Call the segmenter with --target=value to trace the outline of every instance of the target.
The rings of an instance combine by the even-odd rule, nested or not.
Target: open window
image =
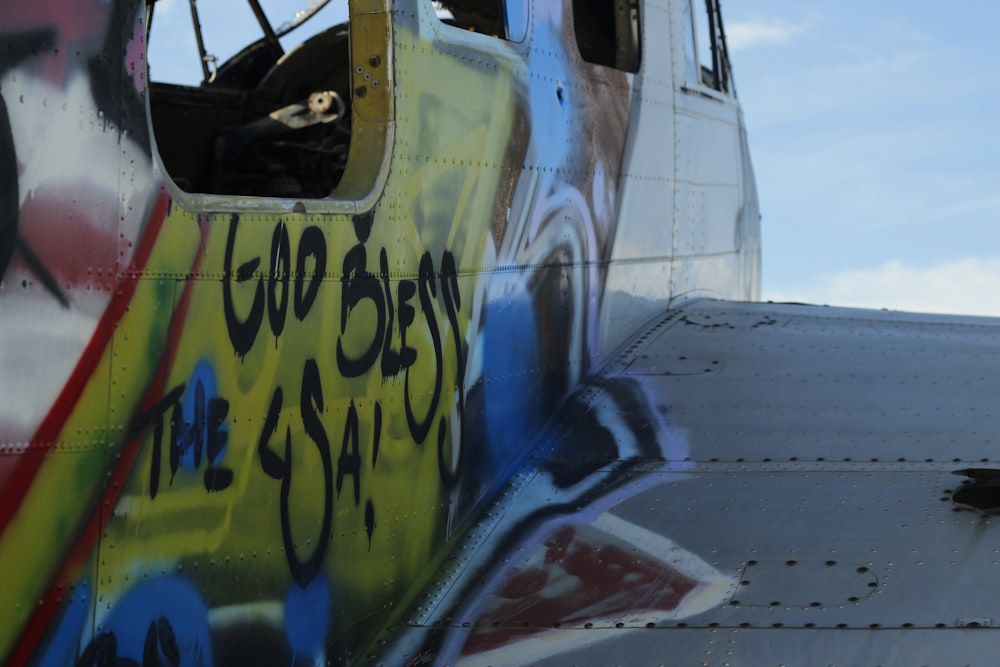
[[[439,19],[449,25],[515,42],[522,42],[527,35],[530,0],[434,0],[432,4]]]
[[[704,0],[703,11],[698,11],[697,5],[702,0],[687,0],[683,4],[682,30],[684,34],[685,46],[685,57],[689,80],[724,93],[729,93],[731,88],[731,69],[726,38],[719,0]]]
[[[585,61],[630,72],[637,72],[640,64],[640,33],[638,0],[573,0],[573,14],[576,38],[581,57]]]
[[[345,174],[352,130],[352,83],[350,36],[346,4],[317,16],[330,0],[247,0],[225,3],[190,0],[160,0],[147,4],[151,123],[161,161],[177,187],[191,193],[298,198],[321,198],[329,196]],[[172,67],[182,61],[199,66],[196,76],[177,83]],[[234,54],[223,59],[217,55],[229,45]],[[186,24],[186,34],[176,34],[181,23]],[[239,35],[244,40],[233,48]]]

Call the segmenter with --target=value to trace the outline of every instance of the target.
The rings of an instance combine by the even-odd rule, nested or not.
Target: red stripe
[[[78,363],[32,439],[28,450],[18,456],[18,461],[0,493],[0,537],[16,513],[24,497],[30,488],[49,451],[56,445],[56,439],[91,378],[111,339],[117,325],[130,303],[137,285],[137,280],[120,280],[116,290],[111,299]],[[144,269],[166,215],[168,196],[162,189],[149,219],[147,228],[134,255],[126,276],[135,275]]]
[[[10,656],[11,664],[26,664],[49,627],[61,604],[64,591],[75,582],[77,572],[87,561],[101,533],[101,527],[107,523],[126,483],[145,433],[143,432],[124,443],[120,458],[102,495],[96,512],[90,517],[71,551],[54,577],[43,599],[23,631],[14,650]],[[138,413],[142,412],[156,404],[162,396],[169,371],[173,364],[180,338],[189,308],[194,281],[185,281],[185,286],[168,329],[166,344],[161,360],[152,378]],[[207,239],[207,225],[202,225],[200,244],[191,273],[195,275],[199,271]],[[91,594],[98,595],[96,589]]]

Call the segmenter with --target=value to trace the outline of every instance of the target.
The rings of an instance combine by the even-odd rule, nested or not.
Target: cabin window
[[[249,0],[225,3],[190,0],[158,0],[147,5],[150,118],[159,156],[169,176],[180,189],[193,193],[299,198],[329,197],[345,172],[351,134],[351,70],[347,2],[323,0]]]
[[[484,34],[514,42],[522,42],[527,35],[530,0],[435,0],[432,4],[439,19],[446,24],[467,30]]]
[[[700,82],[700,66],[697,48],[695,15],[692,11],[692,0],[686,0],[681,3],[681,15],[679,21],[679,29],[682,36],[684,47],[685,79],[690,82]]]
[[[638,0],[573,0],[573,13],[576,39],[581,57],[585,61],[630,72],[637,72],[640,64],[640,40]]]
[[[688,0],[684,9],[685,16],[680,20],[686,24],[685,31],[685,53],[689,80],[697,82],[701,85],[726,93],[730,92],[730,64],[724,27],[719,0],[704,0],[703,11],[692,11],[692,3],[698,3],[702,0]],[[692,34],[696,35],[689,44],[688,39]]]
[[[522,42],[526,38],[529,24],[529,12],[530,0],[506,0],[505,5],[505,14],[508,39],[514,42]]]

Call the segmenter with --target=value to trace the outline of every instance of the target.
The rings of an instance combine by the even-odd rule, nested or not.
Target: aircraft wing
[[[572,665],[983,664],[995,651],[1000,614],[1000,526],[988,510],[1000,506],[1000,320],[807,306],[701,301],[670,312],[653,324],[569,401],[480,524],[469,533],[411,613],[381,635],[375,664]]]

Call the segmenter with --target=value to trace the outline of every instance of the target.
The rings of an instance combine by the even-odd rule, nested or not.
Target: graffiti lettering
[[[448,250],[443,253],[439,280],[429,251],[420,260],[417,280],[401,279],[392,289],[387,251],[383,247],[379,253],[379,276],[368,271],[368,253],[362,241],[345,253],[342,265],[341,327],[336,346],[337,369],[344,378],[361,377],[378,363],[383,378],[393,378],[404,372],[404,407],[410,432],[417,444],[422,444],[431,431],[443,388],[443,342],[435,302],[438,297],[438,281],[458,358],[456,384],[459,389],[459,417],[463,414],[462,384],[465,362],[458,317],[461,302],[454,257]],[[266,313],[272,334],[277,338],[283,333],[288,311],[291,257],[289,235],[285,224],[279,221],[273,230],[269,260],[272,268],[266,289],[262,278],[258,279],[249,313],[243,320],[236,313],[232,284],[234,257],[239,217],[234,214],[231,219],[226,245],[223,287],[223,308],[231,343],[238,356],[245,356],[253,346]],[[326,265],[326,243],[320,228],[311,225],[303,232],[296,254],[296,272],[292,301],[296,318],[301,321],[305,319],[317,297]],[[433,349],[433,382],[427,405],[422,414],[415,404],[412,386],[418,351],[407,343],[408,335],[417,318],[415,298],[419,303]],[[261,257],[255,257],[240,264],[235,273],[236,283],[247,282],[260,267]],[[306,268],[311,257],[315,268],[307,284]],[[439,449],[443,448],[443,424],[439,424]],[[400,334],[398,348],[393,345],[396,331]],[[458,471],[448,471],[445,477],[449,480]]]
[[[233,214],[230,221],[224,260],[223,295],[223,309],[230,341],[237,355],[243,357],[252,349],[264,319],[265,309],[272,334],[277,338],[283,333],[288,307],[291,259],[290,243],[287,228],[281,220],[273,231],[269,261],[270,275],[265,295],[263,278],[259,278],[249,313],[245,319],[241,319],[236,312],[233,290],[233,266],[239,215]],[[316,299],[326,267],[326,244],[321,230],[314,225],[304,230],[297,249],[293,307],[297,320],[304,320]],[[240,264],[235,273],[235,283],[248,282],[261,266],[259,255]],[[314,269],[306,286],[306,269],[309,258],[313,259]]]
[[[202,380],[195,381],[193,417],[190,421],[185,419],[184,408],[181,400],[187,384],[181,384],[169,392],[150,409],[137,416],[131,432],[136,435],[152,423],[153,437],[149,484],[150,498],[154,500],[159,490],[164,430],[164,416],[170,411],[169,463],[171,472],[169,482],[171,486],[183,459],[188,455],[194,468],[200,468],[203,454],[208,463],[203,479],[205,489],[210,492],[224,490],[232,484],[233,474],[230,469],[215,464],[221,456],[228,440],[228,433],[223,426],[229,410],[229,402],[217,396],[207,400]]]
[[[332,525],[332,504],[331,500],[332,472],[328,447],[325,453],[321,450],[321,454],[324,464],[324,505],[322,509],[321,538],[311,555],[304,560],[299,557],[291,532],[291,525],[289,501],[292,487],[292,443],[290,426],[286,430],[284,452],[284,458],[280,457],[269,448],[270,439],[276,429],[283,398],[283,391],[279,387],[275,389],[258,445],[258,453],[263,471],[272,478],[281,481],[280,500],[280,515],[283,545],[290,571],[297,584],[302,587],[306,586],[316,574],[326,550]]]
[[[315,360],[309,359],[305,364],[302,379],[300,409],[303,428],[317,449],[322,463],[322,476],[324,489],[321,513],[320,531],[314,550],[308,557],[302,558],[293,538],[290,501],[293,479],[293,444],[290,426],[286,428],[284,451],[281,457],[271,449],[270,443],[277,429],[283,402],[283,392],[280,386],[274,391],[257,446],[257,450],[262,470],[273,479],[281,481],[280,498],[280,513],[283,545],[290,570],[296,582],[303,588],[316,576],[330,542],[333,518],[334,484],[339,498],[346,477],[353,482],[354,506],[360,506],[361,476],[360,434],[358,412],[352,400],[344,426],[342,445],[334,481],[333,463],[329,439],[320,417],[325,407],[319,368]],[[374,428],[372,457],[373,467],[377,458],[382,418],[381,407],[376,404],[373,422]],[[374,507],[370,499],[366,504],[364,522],[370,543],[374,527]]]
[[[282,532],[286,551],[293,576],[298,584],[303,587],[312,580],[318,570],[329,542],[332,525],[332,465],[329,441],[317,414],[323,410],[323,397],[318,368],[314,360],[310,359],[306,363],[303,373],[301,393],[301,414],[304,427],[320,453],[323,469],[324,492],[321,529],[316,548],[311,556],[304,561],[299,561],[292,541],[288,502],[291,489],[292,452],[291,443],[286,434],[286,455],[287,467],[285,476],[282,482],[281,504]]]
[[[264,289],[261,279],[258,282],[250,312],[245,320],[240,320],[235,311],[232,290],[232,277],[233,255],[239,218],[238,214],[233,214],[230,222],[224,258],[223,297],[224,314],[231,343],[237,355],[243,358],[252,348],[264,316]],[[236,282],[240,283],[248,281],[259,266],[261,258],[257,257],[242,263],[236,271]]]
[[[388,262],[386,251],[383,247],[380,254],[380,267],[387,305],[388,329],[384,340],[381,367],[383,377],[394,377],[402,370],[412,365],[416,359],[416,350],[406,346],[406,330],[413,323],[415,309],[407,303],[415,295],[416,288],[411,280],[400,280],[397,289],[398,314],[401,345],[399,351],[391,349],[391,336],[394,320],[394,309],[390,284]]]
[[[180,667],[182,658],[174,630],[167,618],[161,616],[158,621],[149,624],[144,641],[141,667]],[[76,667],[140,667],[140,662],[120,656],[116,634],[110,632],[104,632],[96,637],[86,648],[76,663]]]
[[[271,255],[273,268],[268,287],[268,318],[271,330],[276,339],[282,334],[287,313],[290,259],[289,241],[287,229],[283,223],[279,223],[275,228],[272,237]],[[279,284],[281,289],[281,299],[279,304],[276,295]]]
[[[459,320],[461,301],[455,258],[449,250],[442,254],[440,276],[429,251],[421,256],[416,279],[391,280],[388,249],[378,249],[378,269],[369,269],[369,251],[360,240],[344,254],[341,267],[340,332],[335,345],[336,371],[341,378],[356,378],[375,371],[384,379],[401,377],[402,405],[412,442],[422,445],[434,430],[441,478],[447,488],[455,487],[462,465],[461,439],[464,405],[465,346]],[[285,555],[294,580],[304,587],[317,576],[333,535],[334,503],[344,498],[362,511],[369,547],[376,527],[376,502],[364,497],[363,478],[378,462],[382,423],[382,406],[374,402],[371,422],[361,418],[358,402],[350,398],[342,425],[331,428],[322,417],[327,408],[317,359],[309,358],[302,369],[300,401],[301,428],[321,458],[316,470],[324,491],[308,500],[315,533],[307,542],[294,539],[292,529],[305,518],[291,515],[307,511],[293,497],[293,479],[301,486],[302,455],[291,425],[280,428],[285,388],[275,385],[257,443],[257,454],[262,472],[280,484],[280,522]],[[237,355],[245,356],[254,346],[265,317],[276,340],[283,335],[288,324],[289,302],[296,319],[303,322],[318,299],[327,261],[327,243],[320,228],[306,227],[293,253],[287,226],[279,221],[272,232],[267,268],[269,276],[258,278],[256,286],[242,295],[251,299],[247,316],[237,315],[233,282],[249,282],[265,261],[262,256],[235,259],[238,216],[232,216],[226,248],[223,305],[230,340]],[[204,412],[195,411],[192,426],[184,422],[177,403],[170,404],[178,415],[170,424],[181,424],[174,440],[198,462],[202,444],[195,434],[205,433],[205,452],[213,454],[220,450],[213,438],[228,413],[228,404],[215,404],[195,396],[195,407],[204,405]],[[451,417],[441,412],[448,354],[454,346],[456,402]],[[362,427],[371,425],[370,469],[362,444]],[[339,452],[332,451],[330,434],[341,434]],[[417,330],[427,347],[412,344]],[[448,452],[446,442],[449,431],[456,451]],[[449,428],[452,417],[458,422]]]
[[[444,446],[446,435],[446,426],[444,418],[440,420],[437,440],[439,472],[442,482],[449,488],[453,488],[457,483],[464,460],[464,432],[465,422],[464,415],[465,397],[464,384],[466,357],[458,321],[458,312],[461,307],[461,296],[458,284],[457,269],[453,255],[447,251],[442,257],[441,274],[441,289],[450,326],[457,357],[456,384],[457,388],[457,427],[459,431],[456,441],[458,451],[453,465],[445,460]]]
[[[433,262],[429,253],[425,252],[421,259],[419,270],[420,300],[422,311],[425,317],[433,345],[435,358],[434,385],[427,414],[423,419],[417,419],[411,402],[410,373],[408,368],[404,382],[404,404],[408,425],[415,442],[422,444],[425,440],[430,429],[433,416],[436,412],[441,393],[443,366],[441,338],[433,308],[432,298],[436,298],[437,292],[434,280],[434,271]]]
[[[357,244],[345,256],[343,266],[341,316],[341,335],[337,343],[338,369],[344,377],[358,377],[369,371],[379,359],[382,378],[392,378],[405,371],[404,384],[404,404],[409,430],[416,443],[421,445],[430,433],[440,400],[443,384],[443,345],[435,302],[439,295],[434,264],[429,252],[425,252],[420,261],[417,282],[406,279],[399,280],[393,297],[386,249],[380,250],[380,278],[367,271],[367,254],[363,245]],[[416,321],[416,309],[411,302],[417,296],[433,349],[433,385],[425,413],[418,416],[411,389],[411,374],[417,361],[417,350],[407,344],[407,333]],[[458,309],[461,303],[453,254],[446,251],[442,259],[441,291],[455,343],[458,360],[457,387],[461,387],[464,376],[464,352],[458,320]],[[356,339],[359,331],[370,331],[360,346],[364,350],[351,355],[346,350],[345,339],[351,331]],[[368,304],[359,324],[352,325],[353,315],[363,304]],[[398,349],[393,348],[393,334],[398,327],[400,340]],[[374,327],[371,322],[374,309]]]
[[[139,667],[139,663],[133,660],[126,659],[118,656],[117,639],[113,633],[105,632],[97,636],[86,648],[76,663],[76,667],[103,667],[107,666],[122,667]]]
[[[344,377],[358,377],[364,374],[375,362],[386,331],[386,310],[385,297],[379,284],[373,275],[366,270],[366,251],[363,245],[357,244],[345,255],[343,263],[341,317],[341,337],[338,341],[336,349],[338,368]],[[347,333],[349,316],[358,306],[366,300],[370,301],[375,308],[376,322],[372,338],[366,350],[359,357],[350,357],[344,350],[343,337]]]
[[[337,480],[336,484],[338,497],[342,490],[344,478],[348,476],[352,477],[354,484],[354,498],[356,506],[360,504],[360,480],[361,458],[359,452],[359,428],[357,411],[352,400],[349,408],[344,433],[340,457],[338,461]],[[350,452],[347,451],[350,445]]]
[[[344,377],[359,377],[370,370],[378,359],[383,378],[391,378],[412,367],[417,359],[417,350],[407,344],[407,332],[416,320],[416,309],[411,302],[419,294],[419,301],[435,351],[437,374],[433,395],[440,395],[442,345],[434,302],[438,295],[434,263],[429,252],[425,252],[420,261],[418,282],[402,278],[397,284],[394,298],[386,249],[379,251],[380,275],[376,276],[367,270],[367,253],[363,244],[357,244],[345,255],[343,265],[341,313],[341,334],[337,344],[338,369]],[[448,317],[456,336],[461,337],[457,318],[460,301],[454,258],[447,250],[443,255],[442,267],[451,266],[451,276],[442,273],[441,282],[450,281],[443,293]],[[352,355],[346,350],[345,337],[358,338],[357,331],[369,331],[371,335],[363,337],[364,344],[353,346],[365,349]],[[415,431],[425,434],[417,440],[424,440],[430,425],[421,425],[411,413],[411,426],[420,425]],[[393,348],[393,335],[398,328],[400,339],[399,349]],[[374,328],[370,323],[373,308],[375,317]],[[352,318],[359,308],[363,314]],[[353,319],[358,319],[359,323],[352,326]]]
[[[326,270],[326,243],[322,232],[317,226],[310,226],[305,229],[300,239],[297,253],[296,274],[294,296],[294,309],[296,317],[299,321],[304,320],[316,298],[324,274]],[[314,262],[313,273],[308,286],[304,293],[306,270],[306,260],[312,256]]]
[[[143,655],[143,667],[181,667],[181,655],[175,634],[168,620],[163,616],[155,623],[150,622],[145,639]]]

